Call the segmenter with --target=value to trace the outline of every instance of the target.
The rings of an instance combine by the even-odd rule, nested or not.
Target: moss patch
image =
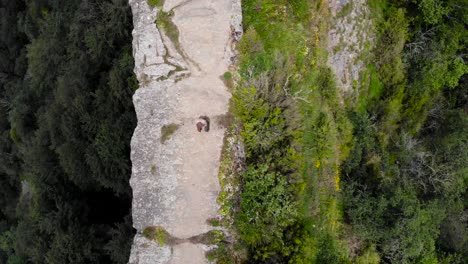
[[[161,128],[161,136],[160,140],[162,144],[163,143],[169,139],[175,132],[179,127],[179,125],[177,124],[171,123],[173,124],[165,125]]]
[[[164,0],[147,0],[147,3],[152,7],[162,7],[164,4]]]
[[[177,51],[181,54],[183,54],[179,39],[180,32],[175,24],[172,20],[173,14],[174,16],[174,11],[170,10],[172,11],[165,12],[161,10],[158,14],[156,21],[156,25],[157,25],[159,29],[163,30],[167,36],[171,41],[174,45]]]
[[[225,240],[225,236],[222,230],[211,230],[211,231],[189,238],[189,242],[196,244],[215,245],[220,243]]]
[[[171,10],[167,12],[160,10],[157,15],[156,24],[159,29],[163,30],[166,35],[170,40],[173,44],[177,52],[181,55],[183,59],[192,63],[196,67],[200,70],[200,66],[187,55],[182,47],[180,43],[179,37],[180,33],[178,29],[176,24],[172,20],[175,11]]]
[[[143,236],[148,239],[157,242],[160,246],[169,245],[173,245],[175,244],[180,240],[176,238],[171,236],[163,227],[157,226],[152,226],[154,227],[149,227],[145,228],[143,232]]]
[[[151,165],[151,172],[152,174],[156,174],[157,170],[157,169],[156,165],[152,164],[154,165]]]

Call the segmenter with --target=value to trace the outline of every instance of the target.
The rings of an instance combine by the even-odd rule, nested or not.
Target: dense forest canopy
[[[133,71],[134,64],[131,52],[132,17],[127,1],[121,0],[112,1],[2,0],[0,6],[0,180],[2,190],[0,194],[0,263],[127,263],[133,232],[131,224],[131,190],[128,183],[131,171],[129,144],[136,122],[131,96],[137,87]]]
[[[377,98],[366,101],[365,109],[351,110],[350,118],[354,124],[354,148],[349,158],[342,166],[346,174],[344,203],[347,222],[352,225],[354,233],[370,247],[376,247],[383,262],[398,263],[460,263],[468,259],[468,244],[466,200],[466,191],[468,180],[468,134],[467,67],[465,63],[467,47],[466,14],[467,1],[447,1],[400,1],[396,3],[375,1],[374,11],[382,13],[382,20],[377,20],[379,31],[379,39],[376,47],[374,65],[376,70],[374,74],[379,83],[368,86],[369,91],[381,89]]]

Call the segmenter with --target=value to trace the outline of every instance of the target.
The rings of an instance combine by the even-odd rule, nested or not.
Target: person
[[[210,119],[206,116],[201,116],[197,119],[196,123],[196,127],[199,133],[200,132],[203,130],[208,133],[210,124]]]
[[[207,125],[205,120],[202,119],[198,119],[196,125],[198,132],[201,132],[203,128]]]

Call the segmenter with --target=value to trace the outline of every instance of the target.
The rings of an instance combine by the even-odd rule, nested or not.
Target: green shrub
[[[337,242],[333,235],[328,233],[325,233],[319,237],[318,242],[315,263],[336,263],[336,264],[340,263],[345,264],[351,262],[347,258],[346,253],[341,251],[341,247],[336,244]]]
[[[323,99],[331,109],[337,110],[340,106],[338,100],[338,95],[335,82],[335,77],[332,71],[329,67],[324,67],[319,69],[318,70],[318,74],[316,82],[320,94]]]
[[[222,75],[221,79],[224,83],[227,88],[231,91],[233,91],[234,87],[234,81],[231,72],[226,72]]]
[[[258,261],[277,263],[310,263],[317,255],[317,239],[326,232],[311,228],[312,222],[332,233],[329,238],[341,260],[347,258],[339,239],[341,215],[341,206],[335,193],[339,190],[339,177],[338,162],[346,157],[351,145],[351,125],[341,107],[332,71],[325,66],[326,60],[325,52],[312,44],[319,39],[318,32],[311,30],[311,11],[325,15],[325,8],[307,1],[267,1],[243,1],[244,19],[247,30],[238,46],[240,54],[240,82],[233,95],[234,115],[241,126],[240,135],[245,146],[247,168],[242,177],[240,209],[235,222],[241,240],[248,246],[250,255]],[[255,214],[262,215],[260,219],[255,218]],[[325,27],[320,25],[321,30],[325,33]],[[314,222],[309,218],[314,215]]]
[[[242,174],[243,184],[243,188],[240,207],[241,211],[237,217],[237,226],[242,240],[256,249],[255,256],[262,258],[266,258],[273,252],[281,252],[285,246],[283,234],[288,226],[294,223],[297,216],[296,206],[288,189],[285,177],[275,172],[269,172],[266,165],[257,167],[250,167]]]
[[[423,21],[429,24],[435,24],[439,23],[442,19],[442,17],[448,14],[450,10],[450,9],[445,6],[443,6],[442,1],[430,0],[420,0],[414,2],[418,2],[418,9],[420,10]]]
[[[211,218],[207,220],[207,223],[212,226],[215,227],[221,226],[221,221],[217,218]]]
[[[375,51],[376,64],[380,77],[388,88],[391,86],[399,84],[404,81],[405,75],[404,69],[401,57],[402,53],[404,47],[408,29],[408,22],[406,18],[404,9],[399,9],[393,8],[387,12],[391,15],[385,20],[379,24],[379,35]]]
[[[225,72],[223,75],[224,79],[227,80],[231,80],[232,78],[232,73],[230,72]]]
[[[356,259],[356,263],[359,264],[379,264],[380,262],[380,257],[376,249],[375,245],[371,245],[370,247],[366,248],[362,254]]]

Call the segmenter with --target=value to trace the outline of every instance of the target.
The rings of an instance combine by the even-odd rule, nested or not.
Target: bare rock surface
[[[353,82],[358,81],[360,73],[363,70],[364,64],[363,58],[366,51],[366,46],[370,47],[373,41],[373,26],[366,0],[328,0],[328,3],[334,17],[331,30],[329,31],[328,38],[329,42],[328,49],[329,53],[328,62],[331,67],[334,71],[340,88],[345,92],[349,92],[353,86]]]
[[[132,247],[132,253],[130,257],[129,263],[155,263],[153,264],[168,263],[171,258],[171,250],[169,246],[163,246],[165,247],[160,246],[157,242],[151,241],[145,238],[141,234],[137,234],[134,239]]]
[[[134,22],[133,39],[133,53],[135,60],[135,72],[140,85],[133,98],[138,121],[131,143],[132,176],[130,181],[133,191],[133,202],[132,207],[133,223],[138,232],[135,237],[129,262],[133,264],[185,263],[208,263],[205,257],[206,246],[187,242],[175,245],[160,245],[143,237],[142,232],[146,227],[155,226],[162,227],[175,237],[183,239],[206,232],[212,229],[206,222],[209,218],[216,217],[219,207],[216,201],[220,188],[218,180],[219,161],[225,129],[215,121],[227,112],[230,95],[220,77],[227,71],[234,53],[231,47],[233,42],[242,35],[240,0],[166,0],[162,10],[174,12],[171,18],[179,30],[180,49],[176,49],[164,32],[156,27],[158,8],[151,8],[145,0],[129,0],[132,9]],[[196,120],[204,114],[212,119],[209,132],[197,132],[195,124]],[[173,124],[177,125],[175,132],[162,141],[164,127]]]

